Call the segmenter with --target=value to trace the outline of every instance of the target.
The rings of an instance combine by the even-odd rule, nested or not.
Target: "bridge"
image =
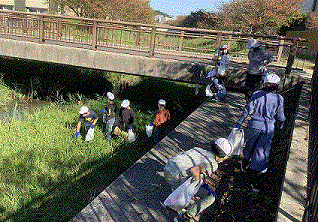
[[[247,40],[251,38],[256,38],[264,43],[265,47],[276,59],[275,66],[285,67],[285,74],[289,75],[293,67],[298,43],[301,39],[276,36],[256,35],[234,32],[164,26],[136,23],[108,21],[50,15],[1,10],[0,15],[0,55],[10,57],[54,63],[129,74],[156,77],[193,83],[205,84],[206,69],[207,65],[214,65],[214,52],[223,44],[228,44],[231,54],[231,65],[237,64],[236,71],[242,68],[242,64],[247,62],[247,51],[245,47]],[[234,78],[235,74],[230,76]]]
[[[256,38],[264,43],[265,47],[277,60],[274,64],[280,75],[285,77],[282,87],[287,83],[292,84],[300,79],[290,75],[295,65],[294,63],[298,44],[301,39],[272,36],[245,34],[245,33],[163,26],[135,23],[109,21],[9,11],[0,11],[0,55],[9,57],[75,66],[129,74],[162,78],[184,82],[204,84],[207,69],[215,68],[214,52],[223,44],[228,44],[232,56],[231,61],[230,73],[228,82],[237,87],[244,85],[244,76],[241,70],[247,62],[247,51],[245,47],[247,40],[251,38]],[[210,142],[218,136],[222,136],[230,131],[229,124],[224,119],[230,120],[233,125],[238,112],[242,108],[240,95],[234,93],[229,95],[238,106],[230,109],[226,106],[214,104],[204,103],[179,126],[133,166],[100,194],[97,198],[75,217],[73,221],[159,221],[170,221],[174,214],[159,206],[153,200],[153,195],[145,198],[143,191],[155,191],[162,200],[167,196],[160,181],[162,176],[157,168],[162,167],[168,158],[183,149],[187,149],[194,145],[208,146]],[[143,172],[145,166],[150,167],[149,177],[144,177],[145,182],[150,178],[156,180],[154,186],[143,187],[134,177],[132,170],[139,170]],[[124,190],[118,189],[118,183],[122,185]],[[215,138],[209,138],[213,130]],[[153,190],[160,184],[158,191]]]

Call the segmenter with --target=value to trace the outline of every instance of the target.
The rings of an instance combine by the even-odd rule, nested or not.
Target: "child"
[[[225,97],[226,91],[226,87],[225,89],[224,82],[220,79],[216,78],[216,72],[212,70],[212,71],[209,72],[206,78],[209,79],[210,83],[206,88],[206,96],[207,96],[209,101],[212,100],[220,101],[221,100]]]
[[[115,122],[115,116],[116,106],[114,102],[114,94],[110,92],[107,92],[108,102],[108,106],[101,110],[101,113],[103,113],[103,122],[106,123],[105,130],[105,135],[109,142],[111,142],[111,136],[112,128]]]

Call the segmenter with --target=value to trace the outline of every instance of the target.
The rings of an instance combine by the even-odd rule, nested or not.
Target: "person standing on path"
[[[114,94],[110,92],[107,92],[108,104],[108,106],[101,110],[101,113],[103,113],[103,122],[106,123],[105,130],[105,135],[109,142],[111,142],[111,135],[113,126],[115,122],[115,117],[116,105],[114,102]]]
[[[255,39],[250,39],[249,41],[248,39],[248,44],[245,48],[249,49],[248,56],[249,62],[247,70],[247,73],[245,85],[246,90],[245,94],[245,98],[248,103],[251,98],[252,94],[260,87],[262,79],[262,68],[270,63],[274,60],[273,56],[265,52],[266,51],[262,48],[260,43]]]
[[[274,128],[275,118],[277,115],[277,127],[280,131],[283,127],[285,119],[284,112],[284,98],[279,94],[277,92],[280,79],[276,74],[267,74],[264,80],[264,86],[260,91],[256,91],[252,96],[250,101],[246,106],[242,114],[235,127],[236,128],[240,128],[247,116],[250,115],[252,119],[248,122],[247,131],[247,137],[245,146],[243,150],[244,158],[241,164],[241,169],[243,172],[250,171],[255,178],[251,184],[254,191],[258,192],[260,190],[261,178],[260,176],[267,171],[272,139],[274,135]]]
[[[154,128],[153,138],[155,143],[157,143],[160,141],[160,137],[162,132],[167,126],[170,120],[170,114],[169,110],[165,109],[166,103],[166,101],[162,99],[161,98],[158,102],[158,110],[156,111],[156,115],[154,121],[149,125],[152,125],[156,126]]]
[[[76,137],[77,139],[80,134],[81,123],[84,122],[86,137],[89,130],[89,129],[95,129],[94,128],[97,122],[98,118],[97,114],[92,110],[89,110],[88,107],[84,106],[82,106],[79,112],[80,115],[78,121],[76,132]],[[91,137],[94,137],[94,133],[93,132],[92,134]],[[91,142],[91,140],[87,141],[90,142]],[[92,132],[94,131],[92,130]]]

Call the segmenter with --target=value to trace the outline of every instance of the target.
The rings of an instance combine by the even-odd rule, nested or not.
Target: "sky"
[[[198,11],[198,10],[202,9],[206,11],[217,11],[219,6],[223,4],[224,2],[228,2],[231,0],[150,0],[150,4],[151,6],[154,10],[158,10],[166,13],[171,16],[175,17],[181,15],[188,15],[192,12]]]

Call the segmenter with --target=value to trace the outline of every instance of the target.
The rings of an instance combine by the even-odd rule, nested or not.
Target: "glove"
[[[153,123],[149,123],[149,126],[153,126]]]
[[[236,122],[235,128],[241,129],[239,128],[241,128],[241,124],[237,123]]]
[[[200,186],[208,191],[208,195],[210,196],[212,194],[216,199],[216,193],[210,188],[208,184],[205,183]]]
[[[76,135],[76,140],[80,134],[79,132],[76,132],[75,137]]]
[[[90,127],[92,129],[94,129],[94,125],[95,126],[93,123]]]

